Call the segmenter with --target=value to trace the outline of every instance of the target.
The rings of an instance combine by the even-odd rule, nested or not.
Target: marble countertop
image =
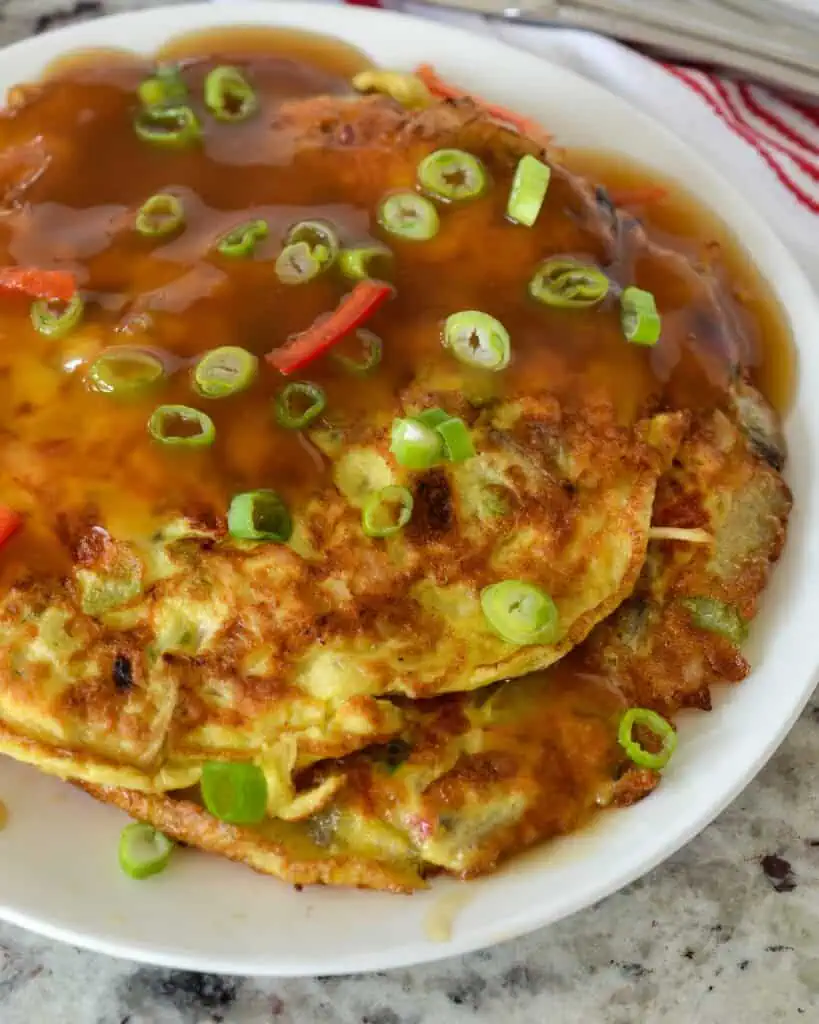
[[[552,1022],[556,1024],[768,1024],[819,1021],[819,701],[816,697],[776,756],[740,799],[687,848],[630,888],[552,928],[492,950],[415,969],[340,979],[258,981],[146,968],[48,942],[12,927],[0,925],[0,1024],[476,1024]],[[166,0],[0,0],[0,44],[77,19],[125,9],[161,5]]]

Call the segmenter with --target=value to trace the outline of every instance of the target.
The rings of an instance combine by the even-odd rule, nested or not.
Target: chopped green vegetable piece
[[[388,196],[380,205],[378,215],[379,222],[386,231],[400,238],[415,241],[426,241],[437,235],[440,225],[438,213],[432,202],[424,197],[412,192],[399,192]]]
[[[507,216],[516,222],[528,227],[533,226],[539,214],[546,196],[551,176],[550,167],[530,154],[526,154],[520,160],[517,166],[507,205]]]
[[[326,395],[322,388],[310,382],[291,382],[286,385],[277,397],[275,404],[275,417],[280,426],[289,429],[301,430],[320,416],[326,406]]]
[[[461,201],[477,198],[485,191],[487,184],[487,173],[481,161],[471,154],[459,149],[439,149],[430,154],[421,161],[417,171],[418,183],[427,193],[439,199],[450,201]]]
[[[677,735],[672,725],[653,710],[641,708],[631,708],[622,717],[618,731],[618,741],[630,759],[638,766],[659,770],[667,765],[676,747]],[[633,736],[634,726],[649,729],[662,744],[659,752],[655,753],[646,750]]]
[[[570,259],[548,259],[539,266],[529,285],[529,291],[533,298],[546,305],[557,308],[585,308],[595,305],[603,300],[608,292],[610,284],[606,275],[596,267],[582,264]]]
[[[94,390],[119,397],[134,395],[154,386],[165,377],[166,372],[162,360],[152,352],[132,346],[113,346],[102,353],[89,369],[89,381]]]
[[[205,80],[204,89],[205,102],[212,115],[218,120],[229,122],[237,122],[245,120],[254,114],[258,108],[258,98],[256,92],[239,69],[231,66],[220,66],[209,72]]]
[[[267,781],[260,767],[250,763],[206,762],[203,767],[200,785],[203,800],[208,811],[217,818],[231,824],[256,824],[265,818],[267,806]]]
[[[215,439],[215,426],[211,418],[201,411],[185,405],[162,405],[157,408],[149,419],[148,426],[149,433],[159,442],[171,446],[180,446],[199,447],[211,445]]]
[[[390,485],[369,496],[362,507],[362,527],[365,535],[375,538],[384,538],[399,532],[410,521],[414,503],[412,493],[404,486]]]
[[[445,321],[442,340],[444,347],[448,349],[461,361],[470,366],[497,372],[508,366],[511,358],[511,348],[510,337],[504,326],[497,319],[481,311],[467,310],[450,315]]]
[[[383,344],[381,338],[367,329],[360,329],[354,332],[353,339],[359,344],[362,354],[358,360],[339,351],[339,345],[335,347],[332,358],[352,374],[359,376],[367,375],[379,365],[382,358]]]
[[[228,514],[228,530],[230,535],[238,539],[286,543],[293,534],[293,523],[289,512],[281,497],[275,491],[267,489],[241,493],[232,498]]]
[[[231,258],[243,258],[251,256],[259,242],[267,238],[269,231],[267,221],[256,219],[240,225],[233,229],[220,239],[217,246],[217,250],[221,255]]]
[[[137,880],[142,880],[160,872],[167,866],[174,849],[174,843],[167,836],[145,823],[132,823],[124,828],[120,837],[118,851],[119,864],[124,873]]]
[[[397,418],[393,423],[390,449],[399,464],[409,469],[420,470],[430,468],[439,462],[443,456],[443,441],[437,430],[414,418]]]
[[[201,125],[195,113],[189,106],[180,105],[169,107],[147,107],[137,114],[134,121],[134,128],[138,137],[144,141],[163,148],[176,149],[185,148],[199,141],[202,135]]]
[[[740,615],[736,608],[717,599],[705,596],[683,598],[682,603],[689,611],[694,624],[701,629],[721,635],[737,646],[741,645],[747,638],[748,630],[747,624]]]
[[[633,286],[629,286],[621,293],[621,324],[624,335],[630,343],[653,347],[659,340],[661,331],[661,321],[653,294]]]
[[[503,639],[510,643],[520,645],[554,643],[560,635],[558,610],[552,598],[540,588],[527,582],[518,580],[507,580],[485,587],[481,593],[481,606],[489,626]]]
[[[474,456],[476,452],[469,430],[466,425],[460,418],[452,417],[440,423],[435,428],[442,439],[444,444],[444,453],[449,462],[462,462]]]
[[[252,384],[258,373],[258,360],[255,355],[240,347],[232,346],[222,346],[207,353],[198,361],[193,373],[194,386],[199,394],[208,398],[220,398],[230,396],[245,390]]]
[[[374,246],[341,250],[339,261],[342,274],[352,280],[363,280],[375,277],[383,279],[388,276],[392,258],[392,254],[388,248]],[[376,273],[377,268],[380,272]]]
[[[177,196],[167,193],[160,193],[152,196],[142,205],[136,216],[135,225],[137,232],[144,237],[164,237],[172,234],[184,225],[185,219],[185,211],[181,201]]]
[[[177,65],[165,65],[157,68],[153,76],[143,81],[138,88],[138,96],[143,106],[148,108],[155,107],[164,107],[184,104],[188,97],[188,91]]]
[[[84,302],[80,294],[75,294],[67,303],[42,299],[35,300],[32,304],[30,310],[31,322],[38,333],[53,339],[59,339],[65,336],[79,324],[83,317],[84,311]]]

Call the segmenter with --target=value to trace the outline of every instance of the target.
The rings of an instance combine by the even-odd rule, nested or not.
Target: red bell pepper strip
[[[288,339],[285,344],[266,355],[265,359],[283,374],[288,375],[310,363],[365,322],[393,293],[393,287],[383,282],[372,280],[358,282],[353,290],[343,297],[333,313],[316,321],[307,330]]]
[[[68,302],[76,293],[76,281],[72,273],[61,271],[50,271],[33,268],[13,267],[1,267],[0,272],[0,291],[9,291],[21,293],[35,299]]]
[[[8,507],[4,506],[0,506],[0,547],[19,529],[22,524],[23,520],[19,513]]]
[[[474,94],[454,86],[439,76],[431,65],[423,64],[416,68],[415,73],[432,95],[444,99],[452,99],[471,98],[473,102],[482,108],[493,118],[509,125],[522,134],[545,146],[552,137],[535,121],[499,105],[489,102]]]

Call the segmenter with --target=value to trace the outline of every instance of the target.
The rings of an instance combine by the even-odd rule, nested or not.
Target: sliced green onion
[[[188,90],[181,76],[179,68],[175,65],[165,65],[157,68],[153,76],[143,81],[138,88],[138,96],[143,106],[148,108],[157,107],[163,107],[184,104],[188,97]]]
[[[217,250],[221,255],[233,258],[243,258],[251,255],[259,242],[267,238],[269,231],[267,221],[257,219],[238,226],[221,238],[217,246]]]
[[[375,277],[383,278],[387,276],[392,255],[386,247],[363,247],[351,249],[343,249],[340,254],[340,269],[345,276],[353,280],[363,280]],[[373,273],[376,266],[380,268],[381,273]]]
[[[416,420],[434,429],[451,418],[450,414],[439,408],[435,407],[424,410],[413,417]]]
[[[451,462],[463,462],[474,456],[476,452],[469,430],[466,425],[460,418],[452,417],[440,423],[435,428],[443,441],[445,457]]]
[[[265,775],[258,766],[248,763],[214,762],[204,763],[200,785],[203,800],[207,809],[214,817],[231,824],[254,824],[260,822],[266,815],[268,790]]]
[[[288,383],[276,398],[275,407],[275,416],[279,425],[287,429],[302,429],[322,414],[326,404],[326,396],[324,390],[316,384],[299,381]]]
[[[432,202],[424,197],[412,192],[400,192],[389,196],[381,203],[378,213],[379,222],[385,230],[398,237],[409,240],[418,241],[429,240],[438,233],[440,223],[438,213]]]
[[[639,766],[659,770],[665,767],[673,754],[677,741],[677,735],[672,725],[661,716],[650,709],[638,708],[631,708],[622,717],[618,731],[618,741],[630,759]],[[659,752],[655,753],[646,750],[633,736],[635,725],[650,730],[662,744]]]
[[[240,347],[232,346],[222,346],[210,351],[202,357],[195,367],[193,374],[194,386],[198,393],[207,398],[218,398],[230,396],[246,389],[251,385],[258,372],[258,360],[255,355]]]
[[[286,543],[291,537],[293,530],[292,518],[284,502],[277,492],[267,489],[236,494],[231,502],[228,514],[228,529],[231,536],[240,539]]]
[[[547,193],[551,175],[551,170],[549,166],[528,153],[520,159],[516,169],[507,204],[507,216],[516,222],[528,227],[533,226],[539,214]]]
[[[124,828],[120,837],[118,851],[119,864],[124,873],[135,879],[141,880],[161,872],[167,866],[175,845],[167,836],[145,823],[132,823]]]
[[[436,429],[414,418],[396,418],[392,426],[390,450],[400,465],[413,470],[427,469],[437,464],[444,457],[443,441]]]
[[[533,298],[546,305],[558,308],[584,308],[592,306],[603,300],[608,292],[610,284],[609,280],[603,272],[596,267],[582,264],[570,259],[558,259],[546,260],[537,270],[529,285],[529,291]]]
[[[211,418],[201,411],[185,405],[162,405],[155,410],[148,422],[148,431],[154,439],[161,443],[173,446],[206,446],[212,444],[215,439],[215,426]]]
[[[629,285],[621,294],[621,324],[624,335],[629,342],[652,347],[658,342],[661,332],[661,320],[657,310],[653,293]]]
[[[335,262],[338,257],[340,249],[340,243],[337,233],[329,223],[319,220],[309,220],[296,223],[289,231],[284,242],[288,246],[305,243],[309,246],[312,256],[322,269],[327,269]]]
[[[556,641],[560,635],[558,610],[552,598],[544,591],[535,585],[519,580],[507,580],[488,586],[482,590],[480,598],[482,610],[489,625],[500,637],[510,643],[519,645],[536,644],[549,644]]]
[[[735,607],[717,599],[703,596],[683,599],[682,603],[688,610],[694,623],[697,628],[716,633],[724,637],[735,645],[740,646],[747,638],[748,629],[747,624]]]
[[[139,112],[134,121],[134,128],[138,137],[144,141],[164,148],[183,149],[199,141],[202,134],[200,123],[195,113],[189,106],[180,105],[166,108],[158,107],[149,107]]]
[[[77,326],[82,319],[84,311],[84,302],[79,294],[75,294],[67,303],[42,299],[35,300],[32,304],[30,310],[30,315],[33,326],[37,332],[49,338],[56,339],[62,338]]]
[[[206,105],[215,118],[222,121],[233,122],[243,121],[253,115],[258,108],[258,98],[256,92],[239,69],[231,66],[220,66],[209,72],[204,82],[204,96]]]
[[[363,376],[369,373],[379,365],[382,359],[383,345],[381,338],[367,329],[360,329],[355,331],[353,337],[361,350],[361,358],[354,358],[339,351],[339,345],[335,345],[335,350],[331,357],[353,375]]]
[[[390,485],[370,495],[365,502],[362,509],[362,529],[367,536],[377,538],[387,537],[395,534],[405,527],[411,518],[414,502],[411,492],[404,486]]]
[[[166,193],[160,193],[152,196],[142,205],[136,216],[135,225],[137,232],[146,237],[164,237],[174,233],[185,223],[185,212],[181,200],[176,196]]]
[[[88,377],[94,389],[102,393],[113,394],[119,397],[139,393],[157,384],[165,375],[165,368],[161,359],[150,351],[130,346],[113,346],[104,351],[90,367]]]
[[[501,323],[493,317],[480,311],[469,310],[450,315],[445,321],[443,335],[443,346],[448,349],[461,361],[470,366],[497,372],[508,366],[511,358],[511,347],[509,334]]]
[[[482,194],[487,185],[487,174],[483,165],[479,159],[471,154],[459,149],[441,149],[433,152],[423,159],[417,169],[418,184],[427,192],[437,198],[452,201],[459,201],[477,198]]]
[[[314,254],[307,242],[300,242],[285,246],[275,262],[276,274],[282,283],[292,285],[306,283],[312,280],[322,272],[324,268]]]

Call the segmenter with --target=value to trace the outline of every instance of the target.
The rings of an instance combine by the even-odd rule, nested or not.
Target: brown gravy
[[[82,327],[57,343],[32,331],[25,303],[5,300],[0,315],[0,427],[9,438],[0,465],[0,500],[24,513],[27,526],[6,549],[6,575],[24,569],[66,572],[73,518],[93,521],[119,537],[143,536],[171,515],[198,509],[222,516],[233,493],[273,486],[290,502],[325,484],[328,466],[307,438],[273,424],[269,407],[283,380],[265,368],[251,391],[219,401],[196,400],[187,370],[201,354],[221,344],[241,345],[261,356],[335,306],[348,285],[335,274],[289,290],[276,283],[271,264],[290,225],[306,218],[332,221],[346,245],[385,241],[396,251],[396,298],[373,320],[373,329],[387,340],[379,373],[352,386],[349,375],[325,358],[302,374],[326,388],[328,405],[341,419],[392,406],[415,366],[441,357],[437,326],[443,316],[486,293],[487,310],[505,322],[517,345],[507,387],[548,381],[562,397],[595,372],[621,396],[625,417],[662,391],[696,402],[703,382],[683,364],[659,381],[639,350],[580,327],[580,319],[523,303],[518,288],[532,272],[531,238],[503,221],[508,182],[498,180],[485,198],[447,213],[450,231],[419,247],[382,236],[372,214],[386,187],[410,186],[413,181],[374,181],[341,154],[312,166],[310,175],[269,126],[284,99],[350,92],[349,78],[369,60],[348,45],[294,31],[234,29],[192,35],[166,44],[160,58],[181,60],[192,96],[199,96],[206,71],[223,62],[243,65],[261,97],[260,115],[238,125],[208,120],[204,146],[176,153],[160,152],[136,138],[132,125],[136,89],[153,64],[115,50],[74,55],[55,64],[40,85],[22,87],[0,122],[0,184],[8,199],[0,215],[0,261],[75,272],[88,304]],[[761,388],[781,410],[792,392],[793,358],[782,318],[755,270],[714,218],[672,186],[666,199],[634,208],[653,236],[672,248],[718,265],[728,300],[750,338],[751,363]],[[90,364],[110,344],[141,345],[161,354],[171,374],[158,393],[125,403],[90,391],[83,380]],[[216,423],[217,442],[207,450],[172,451],[150,440],[144,424],[160,402],[203,407]],[[186,204],[186,230],[169,240],[142,239],[133,229],[134,213],[153,192],[174,191]],[[648,181],[642,171],[594,154],[568,153],[567,164],[617,190],[641,189]],[[229,262],[213,253],[219,237],[235,226],[258,216],[269,221],[270,235],[250,260]],[[545,209],[538,226],[548,238],[550,213]],[[651,283],[662,310],[664,282]],[[562,378],[554,368],[557,356],[569,366]]]

